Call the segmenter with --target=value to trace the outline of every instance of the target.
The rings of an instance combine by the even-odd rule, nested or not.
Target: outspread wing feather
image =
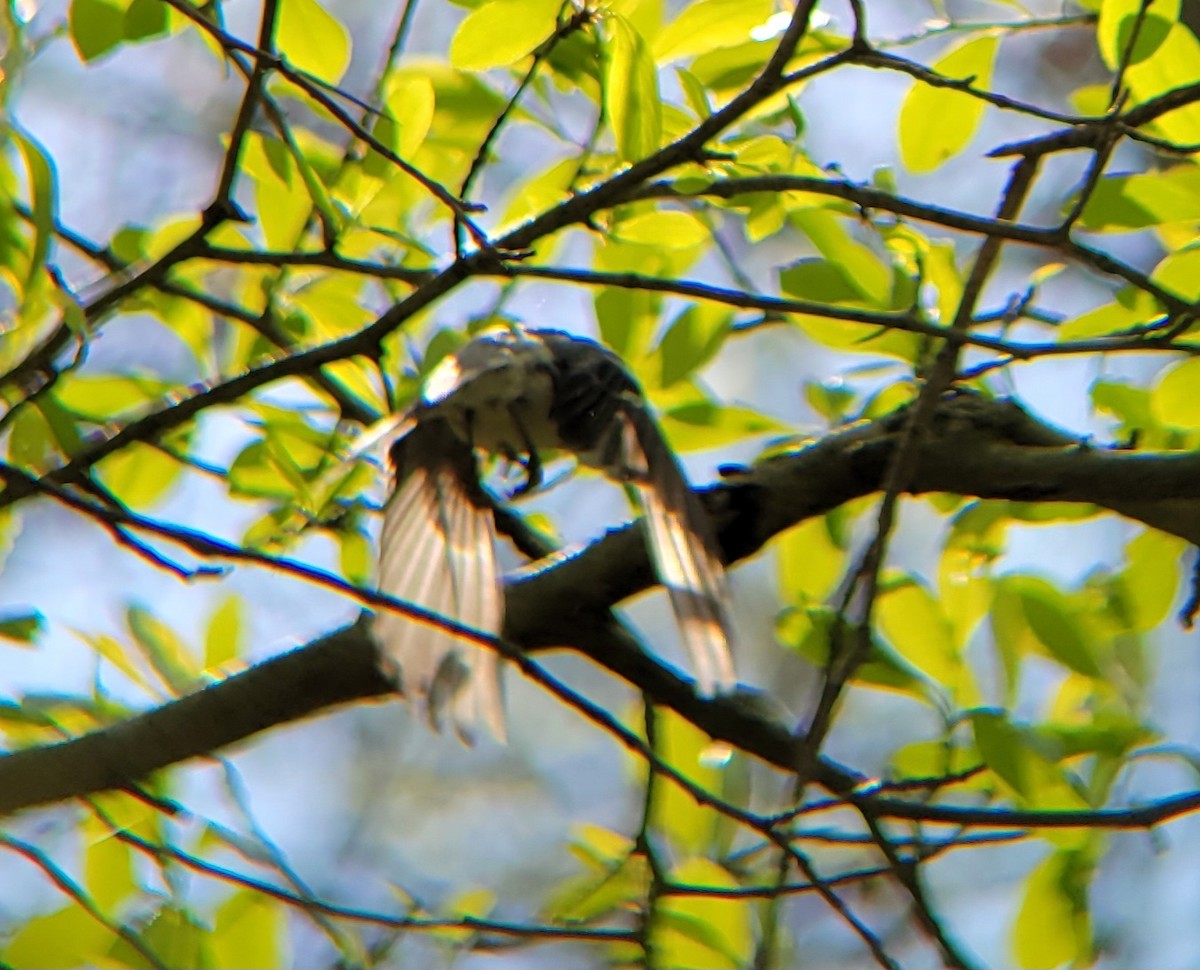
[[[379,591],[486,633],[499,636],[503,620],[503,597],[495,549],[495,526],[491,509],[479,500],[474,454],[441,420],[418,421],[392,448],[397,487],[385,511],[380,543]],[[403,694],[423,704],[434,726],[440,728],[447,715],[457,734],[469,743],[482,723],[500,740],[505,736],[499,658],[495,651],[400,613],[379,611],[374,627],[385,665],[396,678]]]
[[[596,344],[554,331],[536,331],[553,351],[555,399],[551,414],[564,446],[577,453],[584,462],[605,471],[611,477],[634,484],[645,512],[650,546],[660,581],[666,587],[702,693],[709,694],[735,686],[728,583],[708,517],[690,487],[674,455],[642,400],[642,393],[619,357]]]
[[[708,516],[688,483],[676,459],[651,416],[638,404],[631,403],[620,411],[625,462],[644,509],[650,546],[660,581],[666,587],[685,646],[694,666],[700,691],[705,694],[731,690],[736,684],[732,655],[734,636],[730,615],[730,596],[727,579]]]

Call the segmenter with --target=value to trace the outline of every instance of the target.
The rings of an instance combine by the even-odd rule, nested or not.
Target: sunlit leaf
[[[113,940],[112,934],[81,907],[72,905],[45,916],[36,916],[17,928],[0,953],[5,963],[14,967],[43,968],[96,966],[103,949]]]
[[[276,45],[291,65],[332,84],[340,81],[350,61],[350,37],[344,25],[327,11],[318,0],[280,0],[275,36]]]
[[[205,647],[204,666],[206,670],[212,670],[220,667],[241,656],[245,645],[245,604],[241,598],[231,594],[224,599],[211,615],[205,633]]]
[[[677,17],[660,32],[654,43],[654,57],[662,63],[691,55],[730,47],[750,40],[751,31],[765,23],[774,11],[773,5],[767,0],[699,0],[682,6]]]
[[[899,114],[899,148],[904,165],[914,173],[931,172],[965,149],[975,134],[984,114],[985,102],[965,92],[934,86],[917,79],[905,98]],[[930,65],[931,70],[950,79],[970,82],[972,87],[986,89],[990,87],[999,38],[989,33],[957,45]]]
[[[109,912],[140,889],[134,873],[132,848],[113,834],[109,833],[96,838],[85,850],[84,863],[84,884],[88,893],[103,912]]]
[[[741,900],[700,895],[667,897],[660,903],[661,909],[653,925],[652,949],[664,966],[675,967],[737,968],[747,966],[753,951],[750,908]],[[671,873],[672,881],[685,885],[716,889],[737,888],[737,882],[726,869],[707,859],[691,858],[676,866]]]
[[[194,687],[200,671],[189,649],[167,624],[144,608],[134,604],[126,612],[126,623],[135,643],[140,649],[143,656],[166,685],[177,694],[187,693]]]
[[[614,15],[605,19],[606,56],[605,105],[619,154],[625,161],[634,161],[658,149],[662,136],[662,117],[655,65],[645,42],[636,29],[622,17]]]
[[[1100,180],[1089,197],[1081,218],[1081,226],[1093,231],[1134,231],[1164,223],[1200,220],[1200,167],[1190,164],[1151,174],[1134,174],[1111,176]]]
[[[1168,615],[1174,601],[1179,582],[1180,566],[1188,546],[1184,540],[1156,530],[1146,530],[1129,542],[1126,548],[1126,568],[1121,576],[1121,582],[1127,592],[1126,602],[1132,629],[1147,632],[1160,624]]]
[[[181,463],[158,448],[135,442],[105,458],[97,467],[99,477],[103,484],[127,506],[134,510],[145,510],[161,499],[173,486],[183,470]]]
[[[652,809],[652,819],[656,829],[681,851],[687,854],[701,854],[712,848],[722,817],[714,808],[700,804],[687,791],[672,780],[664,778],[657,787]],[[702,789],[720,794],[724,769],[709,764],[703,755],[712,742],[710,737],[668,709],[660,708],[656,715],[655,735],[656,751],[661,759]]]
[[[286,938],[286,920],[282,904],[262,894],[248,890],[239,890],[218,908],[210,941],[212,961],[209,965],[216,970],[237,970],[241,968],[263,968],[263,970],[288,965],[289,959]]]
[[[1161,48],[1179,15],[1180,0],[1105,0],[1101,3],[1097,29],[1097,40],[1100,52],[1108,69],[1116,71],[1119,67],[1139,64],[1151,57]]]
[[[1013,952],[1019,965],[1032,970],[1042,970],[1065,965],[1088,966],[1094,959],[1091,921],[1088,904],[1088,891],[1094,865],[1086,853],[1076,850],[1061,850],[1054,853],[1036,867],[1026,880],[1024,896],[1012,931]]]
[[[1192,358],[1178,362],[1164,371],[1150,394],[1150,409],[1155,420],[1163,425],[1189,430],[1200,428],[1200,395],[1195,394],[1200,380],[1200,359]]]
[[[551,35],[555,28],[557,14],[562,5],[560,0],[487,0],[464,19],[456,31],[449,47],[449,60],[454,67],[465,70],[480,71],[511,64],[528,54]]]

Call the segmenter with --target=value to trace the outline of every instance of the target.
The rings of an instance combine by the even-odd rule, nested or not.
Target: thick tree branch
[[[54,745],[20,752],[0,759],[0,814],[134,783],[155,771],[337,705],[385,696],[391,687],[376,669],[373,647],[361,625],[342,630],[198,692],[107,729]],[[1084,502],[1104,507],[1200,544],[1200,453],[1151,454],[1095,449],[1034,419],[1014,404],[958,394],[942,400],[918,452],[910,493],[941,491],[998,499]],[[632,644],[614,625],[611,606],[655,584],[640,528],[629,525],[609,533],[582,553],[513,580],[509,585],[506,639],[530,650],[567,646],[580,651],[712,735],[785,770],[796,770],[803,738],[761,716],[740,698],[702,699],[689,683]],[[726,471],[726,481],[705,492],[730,562],[750,556],[782,530],[878,489],[904,423],[903,410],[879,420],[850,427],[790,454],[773,457],[752,468]],[[864,779],[824,758],[808,768],[823,787],[847,795]]]

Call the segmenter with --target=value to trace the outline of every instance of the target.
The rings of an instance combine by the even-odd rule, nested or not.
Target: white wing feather
[[[449,430],[437,422],[416,425],[402,442],[397,471],[397,488],[385,511],[380,543],[379,591],[496,637],[503,624],[503,597],[495,549],[495,527],[492,512],[477,501],[472,490],[479,486],[464,480],[464,455],[446,456]],[[499,656],[491,649],[414,618],[394,612],[378,612],[374,628],[386,669],[396,678],[402,694],[425,706],[430,721],[439,729],[448,713],[457,734],[469,744],[482,723],[501,741],[505,737]],[[467,449],[465,465],[473,462]]]

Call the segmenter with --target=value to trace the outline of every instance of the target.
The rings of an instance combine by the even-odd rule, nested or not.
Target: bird
[[[402,416],[388,453],[395,483],[384,509],[377,582],[379,591],[498,638],[503,624],[504,596],[496,552],[497,533],[491,496],[481,483],[479,452],[501,457],[524,469],[525,480],[511,493],[514,499],[542,485],[544,453],[565,453],[635,491],[646,517],[649,546],[659,580],[666,587],[702,695],[726,692],[735,686],[729,588],[712,524],[651,413],[641,387],[618,355],[595,341],[562,331],[511,324],[488,328],[444,358],[428,373],[416,400]],[[399,612],[379,611],[373,626],[383,667],[405,697],[422,705],[434,729],[442,730],[448,717],[458,737],[470,745],[482,725],[501,742],[506,737],[499,654],[492,649]]]

